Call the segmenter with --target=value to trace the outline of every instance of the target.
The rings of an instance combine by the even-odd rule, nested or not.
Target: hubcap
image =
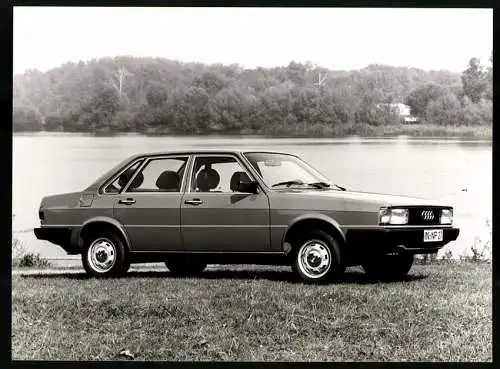
[[[95,271],[103,273],[108,271],[112,268],[115,263],[116,259],[116,250],[115,246],[109,239],[103,238],[99,238],[94,241],[89,248],[87,256],[89,264]]]
[[[331,263],[331,254],[329,248],[323,241],[317,240],[311,240],[304,244],[300,249],[298,255],[298,265],[301,271],[309,278],[319,278],[325,275],[329,270]]]

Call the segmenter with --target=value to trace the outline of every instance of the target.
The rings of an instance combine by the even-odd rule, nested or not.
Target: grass
[[[167,127],[150,128],[140,134],[151,135],[207,135],[211,134],[222,135],[246,135],[283,138],[287,137],[308,138],[324,138],[358,136],[367,138],[378,137],[391,137],[403,135],[425,138],[429,137],[446,138],[492,139],[492,125],[450,125],[444,126],[431,123],[407,124],[388,124],[372,125],[365,123],[342,123],[332,124],[307,122],[264,125],[260,128],[250,128],[219,130],[210,129],[193,131],[173,130]],[[118,135],[122,132],[107,131],[103,132],[88,132],[89,134],[106,135]]]
[[[444,126],[428,123],[424,123],[411,125],[399,124],[391,124],[376,126],[365,124],[352,124],[354,123],[332,125],[308,123],[299,123],[295,124],[278,125],[267,127],[260,131],[256,132],[249,131],[245,133],[262,133],[268,135],[279,137],[342,137],[356,135],[366,137],[387,137],[403,135],[414,137],[459,137],[483,139],[492,139],[492,126],[479,125],[477,126],[468,126],[464,125],[456,126]]]
[[[492,361],[492,327],[491,264],[462,262],[443,265],[415,265],[405,281],[386,283],[371,283],[359,269],[350,269],[342,280],[328,285],[312,286],[295,282],[288,268],[229,266],[207,271],[199,278],[172,278],[167,271],[131,271],[126,278],[105,280],[87,279],[84,274],[61,273],[53,275],[12,276],[12,357],[16,360],[128,360],[119,353],[127,349],[139,360],[346,361]]]

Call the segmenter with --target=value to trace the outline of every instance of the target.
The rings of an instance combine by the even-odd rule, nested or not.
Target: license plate
[[[439,229],[435,230],[424,230],[424,236],[423,241],[426,242],[433,242],[442,241],[443,239],[443,231],[442,229]]]

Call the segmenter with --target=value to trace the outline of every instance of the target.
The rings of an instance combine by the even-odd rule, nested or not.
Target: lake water
[[[43,196],[65,192],[82,190],[104,172],[130,155],[140,152],[200,148],[264,149],[282,151],[298,154],[337,184],[353,190],[378,192],[422,197],[446,201],[455,207],[455,223],[462,229],[459,239],[444,248],[452,250],[455,256],[470,252],[470,248],[475,242],[480,246],[489,238],[492,210],[492,141],[473,141],[457,139],[412,139],[403,137],[386,139],[347,138],[343,139],[277,139],[257,137],[224,136],[156,137],[129,135],[110,137],[99,137],[76,134],[41,134],[15,134],[13,140],[13,236],[21,240],[26,250],[40,253],[44,257],[53,258],[66,257],[65,253],[56,246],[35,239],[31,229],[38,225],[38,207]]]

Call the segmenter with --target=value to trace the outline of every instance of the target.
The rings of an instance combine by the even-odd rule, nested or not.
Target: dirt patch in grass
[[[174,278],[166,271],[132,271],[125,278],[104,280],[89,279],[82,273],[63,273],[48,275],[12,276],[12,355],[14,360],[103,360],[128,359],[119,355],[122,350],[128,350],[138,360],[349,361],[492,361],[492,307],[491,264],[460,263],[444,265],[415,265],[405,281],[373,284],[358,268],[349,269],[341,281],[321,286],[311,286],[296,282],[288,268],[226,267],[208,271],[201,278]]]

